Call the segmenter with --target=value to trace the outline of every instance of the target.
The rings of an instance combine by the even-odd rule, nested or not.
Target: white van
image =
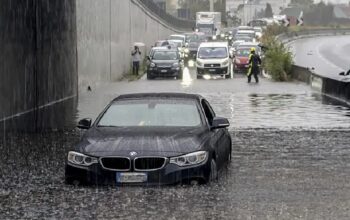
[[[227,42],[205,42],[200,44],[197,54],[197,59],[196,63],[197,69],[197,77],[198,79],[202,78],[207,75],[212,76],[221,76],[227,78],[231,78],[232,68],[232,60],[230,56],[228,44]]]

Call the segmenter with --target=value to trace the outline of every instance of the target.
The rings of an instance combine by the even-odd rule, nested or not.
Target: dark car
[[[177,79],[181,79],[182,77],[182,59],[179,52],[177,48],[176,49],[172,48],[168,49],[169,48],[157,48],[153,49],[153,54],[148,57],[149,61],[147,67],[147,79],[153,79],[157,77],[176,77]]]
[[[184,51],[185,55],[184,56],[185,63],[188,63],[189,60],[191,60],[195,61],[200,44],[207,41],[206,36],[205,37],[204,33],[196,32],[194,33],[191,34],[193,35],[188,34],[188,39],[186,44],[186,48]]]
[[[113,100],[98,117],[91,126],[91,119],[84,119],[80,121],[78,127],[82,129],[88,129],[75,149],[69,152],[66,164],[65,177],[66,183],[122,185],[128,184],[145,185],[162,185],[182,183],[205,183],[218,178],[218,171],[226,166],[231,158],[232,141],[227,128],[229,124],[228,119],[217,117],[208,102],[199,95],[186,94],[162,93],[160,94],[133,94],[120,96]]]

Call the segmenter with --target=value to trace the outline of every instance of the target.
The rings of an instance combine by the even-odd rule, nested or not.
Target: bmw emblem
[[[137,155],[137,152],[133,152],[135,151],[131,152],[130,151],[129,155],[132,156],[132,157]]]

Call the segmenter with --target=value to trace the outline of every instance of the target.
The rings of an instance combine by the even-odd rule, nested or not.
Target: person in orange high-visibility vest
[[[259,55],[255,53],[256,50],[253,46],[251,49],[251,52],[249,56],[249,68],[247,73],[248,79],[248,84],[249,82],[250,84],[252,75],[254,75],[254,77],[257,84],[259,81],[258,75],[260,72],[260,66],[262,61]]]

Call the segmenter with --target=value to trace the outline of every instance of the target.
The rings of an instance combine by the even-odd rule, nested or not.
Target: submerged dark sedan
[[[218,171],[224,167],[231,160],[231,153],[232,141],[227,129],[229,125],[228,119],[217,117],[208,102],[199,95],[166,93],[158,94],[133,94],[120,96],[113,100],[91,126],[91,119],[84,119],[80,121],[78,127],[87,130],[79,144],[73,150],[68,153],[65,176],[66,183],[103,184],[122,185],[126,184],[149,185],[159,185],[183,183],[205,183],[218,178]]]

